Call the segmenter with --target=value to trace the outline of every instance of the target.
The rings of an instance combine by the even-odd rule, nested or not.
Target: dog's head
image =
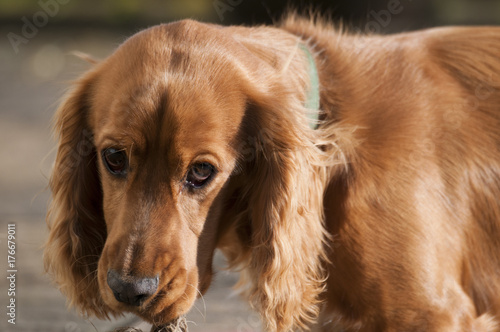
[[[212,255],[217,246],[224,249],[233,263],[238,263],[248,270],[251,280],[251,298],[270,324],[283,327],[304,323],[316,314],[317,295],[322,290],[320,261],[324,236],[321,224],[321,196],[325,174],[314,167],[325,151],[315,145],[316,131],[310,128],[304,105],[309,84],[308,63],[297,37],[273,28],[225,28],[188,21],[182,21],[145,30],[130,38],[112,55],[81,78],[57,112],[58,153],[51,181],[53,200],[48,216],[51,232],[45,253],[46,266],[69,299],[84,312],[102,317],[130,311],[157,325],[164,324],[187,312],[196,298],[209,287],[212,273]]]

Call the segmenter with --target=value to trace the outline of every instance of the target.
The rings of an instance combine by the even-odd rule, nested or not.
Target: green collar
[[[307,46],[303,44],[300,44],[301,49],[306,53],[307,58],[309,75],[310,79],[310,88],[307,94],[307,98],[305,103],[305,107],[312,112],[308,112],[309,125],[311,129],[318,129],[319,112],[320,102],[319,79],[317,68],[313,57]]]

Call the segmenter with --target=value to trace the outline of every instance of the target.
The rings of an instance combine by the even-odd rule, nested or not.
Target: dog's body
[[[213,250],[220,247],[233,266],[239,266],[249,287],[248,295],[269,331],[306,329],[314,324],[326,332],[337,326],[354,331],[497,331],[500,318],[500,28],[447,28],[390,36],[358,36],[342,33],[325,25],[291,17],[279,28],[221,27],[186,21],[151,28],[133,37],[85,76],[57,113],[60,146],[51,186],[55,196],[49,216],[51,235],[46,250],[46,265],[72,302],[88,313],[103,317],[129,310],[160,326],[187,312],[200,291],[205,292],[211,282]],[[320,81],[320,119],[318,128],[307,119],[306,99],[312,84],[305,45],[312,52]],[[87,142],[91,149],[68,161]]]

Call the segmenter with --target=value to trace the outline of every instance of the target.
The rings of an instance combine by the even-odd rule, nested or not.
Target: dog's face
[[[98,277],[100,292],[106,304],[115,311],[133,310],[151,321],[165,323],[186,312],[200,292],[204,292],[210,283],[212,254],[215,249],[220,210],[224,187],[236,164],[238,132],[245,107],[245,100],[235,84],[229,85],[223,71],[213,72],[207,77],[190,62],[190,54],[174,45],[169,45],[169,38],[162,38],[165,44],[157,44],[145,51],[144,44],[154,37],[154,30],[126,43],[109,59],[94,82],[89,123],[93,132],[103,196],[103,211],[107,232],[107,237],[98,266]],[[216,62],[216,54],[207,54],[203,56]]]
[[[267,320],[284,329],[314,317],[321,278],[320,259],[323,248],[323,229],[320,221],[323,174],[312,162],[321,160],[323,151],[313,144],[318,132],[310,128],[304,106],[309,79],[306,57],[297,37],[275,28],[250,29],[234,27],[225,28],[188,21],[182,21],[145,30],[130,38],[113,54],[80,79],[56,114],[56,128],[59,135],[58,153],[51,181],[53,199],[48,216],[50,235],[45,252],[45,264],[70,300],[86,313],[102,317],[129,311],[157,325],[167,324],[189,310],[197,296],[209,288],[212,272],[212,259],[215,248],[222,248],[232,264],[246,268],[250,279],[249,293],[252,301],[264,311],[278,313]],[[291,283],[295,290],[293,299],[289,293]],[[291,235],[293,241],[282,241]]]

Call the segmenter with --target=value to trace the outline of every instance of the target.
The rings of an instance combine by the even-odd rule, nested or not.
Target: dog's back
[[[457,227],[461,227],[460,222],[465,223],[463,238],[464,242],[464,255],[462,271],[462,283],[464,290],[473,300],[479,314],[490,311],[500,316],[500,28],[457,28],[438,31],[429,48],[434,60],[451,77],[456,80],[458,85],[456,89],[463,97],[457,100],[462,102],[456,106],[456,131],[448,131],[446,144],[449,148],[444,155],[443,176],[451,195],[450,200],[454,197]]]

